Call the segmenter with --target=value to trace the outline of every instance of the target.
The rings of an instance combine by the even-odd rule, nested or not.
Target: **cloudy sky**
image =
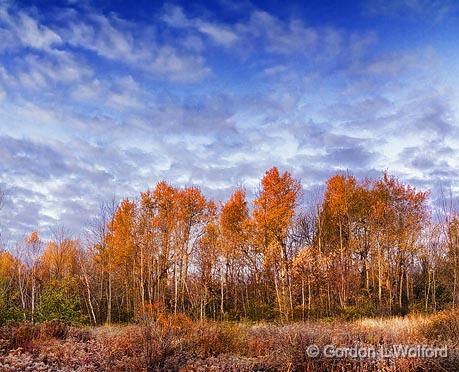
[[[34,228],[46,235],[52,226],[61,225],[78,235],[102,202],[115,197],[132,197],[164,178],[176,185],[199,185],[208,197],[225,198],[235,185],[243,185],[252,193],[266,169],[274,165],[292,171],[308,190],[340,170],[349,170],[359,176],[374,176],[386,169],[422,189],[459,188],[459,3],[454,0],[281,1],[244,1],[220,0],[211,3],[138,1],[128,4],[122,1],[65,1],[40,3],[0,1],[0,187],[6,191],[6,201],[0,216],[3,240],[9,244]]]

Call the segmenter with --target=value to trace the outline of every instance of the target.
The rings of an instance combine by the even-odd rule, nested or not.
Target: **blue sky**
[[[8,194],[0,218],[3,241],[9,245],[34,228],[47,236],[52,226],[63,225],[76,235],[82,233],[101,202],[113,197],[134,197],[163,178],[176,185],[199,185],[210,198],[225,199],[236,185],[243,185],[253,194],[264,171],[274,165],[290,171],[303,182],[306,194],[334,173],[348,169],[358,176],[376,176],[386,169],[421,189],[433,189],[434,200],[440,186],[458,191],[459,171],[458,149],[459,63],[459,2],[452,0],[395,0],[282,2],[272,1],[159,2],[139,1],[134,5],[119,1],[0,2],[0,186]]]

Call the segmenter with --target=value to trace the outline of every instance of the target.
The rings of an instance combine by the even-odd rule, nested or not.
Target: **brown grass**
[[[459,361],[457,354],[459,335],[459,315],[455,312],[443,312],[430,316],[411,316],[403,318],[365,319],[353,322],[310,322],[279,325],[261,323],[256,325],[208,322],[194,322],[182,315],[147,318],[136,325],[89,328],[75,328],[56,321],[39,324],[11,324],[0,328],[0,371],[46,371],[50,370],[61,371],[441,371],[458,371]],[[388,347],[399,344],[447,345],[450,353],[447,358],[362,358],[328,358],[321,356],[311,359],[306,352],[308,345],[317,345],[322,349],[324,345]]]

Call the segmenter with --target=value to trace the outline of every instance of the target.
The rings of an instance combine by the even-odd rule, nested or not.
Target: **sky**
[[[433,204],[440,188],[450,188],[455,195],[459,190],[459,0],[265,1],[162,2],[158,1],[6,1],[0,0],[0,188],[7,193],[0,217],[2,240],[8,246],[34,229],[46,237],[55,226],[63,226],[74,235],[81,234],[102,203],[113,198],[134,197],[163,179],[177,186],[194,185],[201,187],[206,196],[221,200],[227,198],[236,186],[244,186],[252,197],[265,171],[275,165],[301,179],[306,194],[337,172],[350,171],[358,177],[377,177],[386,170],[421,190],[432,190]]]

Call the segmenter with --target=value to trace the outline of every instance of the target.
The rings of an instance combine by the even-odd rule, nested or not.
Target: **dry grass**
[[[69,327],[59,322],[50,322],[37,325],[26,324],[8,325],[0,329],[0,371],[7,371],[171,371],[374,371],[454,371],[459,369],[459,360],[456,352],[459,338],[459,315],[454,312],[445,312],[430,316],[411,316],[403,318],[368,319],[352,322],[309,322],[284,325],[262,324],[255,325],[207,322],[203,323],[193,322],[184,316],[160,316],[154,320],[146,319],[137,325],[125,326],[101,327],[91,329]],[[329,344],[347,347],[355,346],[384,347],[401,344],[447,345],[449,349],[448,358],[328,358],[321,356],[314,358],[308,357],[306,350],[311,344],[318,345],[320,349]]]

